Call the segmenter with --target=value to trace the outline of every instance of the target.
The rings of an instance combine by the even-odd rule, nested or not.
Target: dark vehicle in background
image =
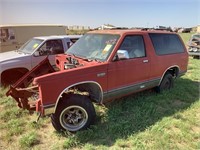
[[[192,35],[192,36],[188,43],[188,49],[189,55],[193,57],[194,58],[195,58],[199,59],[200,57],[200,33],[196,34]]]

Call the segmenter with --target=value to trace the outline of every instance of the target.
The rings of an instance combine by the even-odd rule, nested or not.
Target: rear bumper
[[[188,71],[183,71],[179,73],[178,76],[179,77],[180,77],[186,74],[187,72]]]

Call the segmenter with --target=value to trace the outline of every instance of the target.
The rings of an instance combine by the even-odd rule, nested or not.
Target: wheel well
[[[171,67],[173,68],[169,68],[166,72],[165,74],[168,73],[170,73],[174,78],[178,76],[179,72],[179,68],[177,67]]]
[[[28,72],[29,70],[25,68],[12,68],[14,69],[9,69],[2,72],[1,75],[1,80],[5,80],[3,79],[8,78],[12,76],[16,76],[20,74],[21,75],[22,75]]]
[[[101,101],[103,97],[102,96],[102,90],[100,86],[100,85],[97,84],[92,82],[88,82],[90,83],[83,83],[73,86],[68,89],[68,91],[72,90],[73,91],[77,94],[77,93],[79,94],[83,94],[88,95],[91,100],[98,103]]]
[[[159,85],[160,85],[164,77],[167,73],[169,73],[174,77],[172,78],[176,78],[178,76],[179,72],[179,67],[177,66],[173,66],[167,69],[166,70],[163,74],[161,79],[159,83]]]
[[[2,72],[1,75],[5,75],[6,74],[15,72],[16,74],[16,72],[19,73],[25,73],[29,71],[27,68],[12,68],[14,69],[9,69]]]
[[[103,99],[103,92],[101,87],[98,83],[94,82],[90,81],[92,82],[84,82],[76,84],[66,88],[60,95],[58,99],[57,100],[55,107],[55,110],[53,111],[56,111],[57,107],[60,103],[62,99],[62,97],[64,97],[68,95],[69,94],[74,94],[87,95],[91,101],[97,103],[101,103]]]
[[[98,83],[94,82],[87,82],[85,83],[81,83],[74,85],[71,86],[65,89],[59,97],[62,97],[67,94],[74,94],[87,95],[90,99],[92,101],[96,103],[101,103],[103,98],[103,92],[101,87]],[[59,101],[61,98],[58,99],[58,100]]]

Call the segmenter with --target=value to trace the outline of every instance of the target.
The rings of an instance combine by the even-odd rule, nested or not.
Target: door
[[[143,37],[142,35],[126,35],[119,49],[122,51],[127,52],[128,56],[128,58],[127,59],[119,60],[114,61],[109,64],[108,71],[108,93],[113,93],[113,95],[118,96],[115,94],[119,94],[122,95],[118,92],[123,92],[124,96],[125,95],[134,90],[138,90],[144,88],[145,88],[146,84],[145,84],[149,77],[150,65],[146,52],[146,50]]]
[[[47,55],[49,55],[48,57],[50,62],[54,67],[55,63],[55,56],[58,54],[64,53],[64,49],[62,40],[60,39],[58,40],[49,40],[44,43],[35,53],[32,57],[32,68],[47,57]]]

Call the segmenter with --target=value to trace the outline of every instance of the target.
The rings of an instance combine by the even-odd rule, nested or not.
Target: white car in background
[[[51,36],[35,37],[31,39],[20,48],[17,50],[1,53],[0,54],[0,85],[7,85],[12,84],[14,83],[26,73],[38,64],[47,57],[47,54],[51,65],[55,65],[55,55],[63,53],[67,51],[70,46],[78,40],[81,36],[82,35],[64,35],[62,36]]]

